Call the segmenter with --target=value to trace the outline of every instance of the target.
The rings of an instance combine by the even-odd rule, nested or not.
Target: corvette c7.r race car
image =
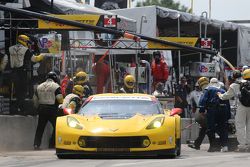
[[[181,152],[180,116],[168,110],[164,110],[156,97],[144,94],[97,94],[89,97],[84,103],[77,114],[73,114],[62,116],[57,118],[56,129],[56,155],[60,158],[69,158],[75,155],[84,157],[84,155],[129,155],[153,155],[171,157],[179,156]]]

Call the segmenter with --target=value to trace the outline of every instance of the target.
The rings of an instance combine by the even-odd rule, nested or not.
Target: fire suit
[[[49,78],[44,82],[39,85],[38,86],[35,92],[35,96],[34,97],[35,101],[38,101],[39,106],[38,107],[38,113],[39,117],[34,142],[34,148],[36,149],[40,147],[41,143],[42,136],[45,128],[48,121],[52,124],[53,128],[53,131],[52,136],[50,140],[50,146],[48,147],[54,147],[55,141],[55,129],[58,106],[58,105],[62,103],[63,99],[60,86],[51,79]]]
[[[161,82],[165,84],[166,80],[167,81],[169,74],[168,67],[166,63],[162,58],[159,63],[157,63],[154,61],[153,61],[151,66],[152,70],[153,81],[153,85],[155,88],[155,85],[159,82]]]
[[[70,82],[70,78],[67,74],[63,79],[61,83],[61,89],[63,97],[67,96],[66,95],[66,85],[67,87],[69,80]]]
[[[250,147],[250,107],[246,107],[240,103],[242,102],[239,101],[240,89],[240,83],[245,81],[238,78],[235,82],[230,85],[228,91],[223,94],[219,94],[219,96],[222,100],[226,100],[231,98],[234,97],[236,98],[237,110],[235,118],[236,133],[237,139],[239,143],[238,148],[241,149],[245,149],[248,147]]]
[[[218,92],[224,93],[225,92],[223,89],[211,86],[209,86],[204,92],[204,93],[200,100],[199,104],[200,108],[200,112],[203,113],[207,110],[207,134],[209,139],[210,147],[208,151],[212,151],[211,152],[216,150],[215,136],[215,132],[219,133],[221,145],[223,147],[228,145],[227,120],[228,122],[230,110],[230,105],[228,100],[226,101],[221,101],[217,103],[212,100],[217,98],[216,97]]]
[[[128,88],[124,86],[125,87],[120,88],[118,92],[121,93],[135,93],[135,92],[134,88]]]
[[[89,82],[88,81],[82,84],[79,84],[84,87],[84,97],[82,98],[86,98],[90,96],[91,95],[93,95],[93,91]],[[72,92],[74,85],[78,84],[74,81],[74,77],[72,81],[72,79],[69,80],[65,90],[65,94],[67,95],[71,93],[72,93]]]
[[[187,97],[188,93],[188,89],[187,85],[183,84],[179,84],[181,85],[176,85],[175,94],[175,102],[174,107],[177,108],[182,108],[183,112],[179,115],[183,118],[187,117],[189,113],[188,113],[187,109],[188,105]]]
[[[194,91],[190,92],[188,99],[189,103],[190,104],[192,109],[194,109],[194,112],[197,112],[195,110],[198,106],[201,95],[203,94],[202,91],[196,90],[192,90]]]
[[[110,75],[110,69],[108,63],[108,62],[103,61],[105,62],[98,62],[93,68],[94,73],[95,71],[96,77],[96,81],[97,89],[96,93],[99,94],[105,92],[109,92],[109,93],[111,92]],[[106,89],[106,91],[104,91],[104,86]]]
[[[31,80],[30,78],[32,74],[32,62],[37,62],[42,60],[42,56],[36,56],[26,47],[20,44],[17,44],[10,47],[9,46],[10,60],[10,67],[12,68],[15,90],[17,102],[17,108],[21,111],[19,112],[24,112],[24,103],[28,86],[31,86]],[[30,94],[34,94],[31,91]]]
[[[81,106],[82,102],[81,98],[77,95],[73,93],[72,93],[68,95],[64,98],[64,100],[62,106],[62,108],[71,108],[73,112],[73,113],[77,113]]]
[[[193,147],[191,145],[191,147],[196,149],[200,149],[200,146],[205,137],[207,129],[206,122],[206,118],[204,114],[200,113],[198,109],[199,105],[199,101],[201,97],[203,94],[203,92],[198,90],[195,90],[190,93],[189,99],[192,110],[193,114],[194,112],[195,121],[200,124],[199,134],[195,141],[194,140]]]

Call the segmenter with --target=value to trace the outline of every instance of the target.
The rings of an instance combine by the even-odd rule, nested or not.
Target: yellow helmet
[[[242,76],[243,79],[248,80],[250,79],[250,69],[247,69],[243,71]]]
[[[204,86],[208,85],[209,83],[209,79],[206,77],[200,77],[197,82],[198,82],[199,86],[202,88]]]
[[[30,38],[28,36],[24,35],[19,35],[17,40],[18,42],[19,43],[24,46],[27,47],[28,47],[28,44],[31,44]]]
[[[82,71],[81,71],[77,73],[75,77],[76,83],[76,84],[80,84],[80,85],[86,82],[87,82],[87,73],[86,73]]]
[[[124,79],[124,84],[126,87],[132,89],[130,88],[134,88],[135,84],[135,79],[133,75],[127,75]]]
[[[75,94],[80,95],[78,96],[83,96],[84,89],[83,86],[79,85],[75,85],[73,88],[73,91],[71,91]]]

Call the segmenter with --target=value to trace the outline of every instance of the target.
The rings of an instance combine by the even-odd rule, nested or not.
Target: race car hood
[[[135,133],[145,129],[151,122],[153,120],[157,117],[159,117],[159,115],[145,115],[137,114],[132,117],[127,119],[103,119],[98,116],[84,116],[76,115],[75,117],[83,126],[85,130],[90,132],[91,133],[107,134],[114,133],[115,131],[116,135],[118,133],[124,134],[122,133]]]

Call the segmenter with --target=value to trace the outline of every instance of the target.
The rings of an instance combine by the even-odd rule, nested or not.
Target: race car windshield
[[[118,116],[131,117],[137,114],[148,115],[159,114],[163,113],[163,111],[160,104],[156,102],[139,100],[97,100],[95,101],[91,101],[80,109],[79,114],[84,115],[92,115],[107,116],[111,117],[112,116]]]

